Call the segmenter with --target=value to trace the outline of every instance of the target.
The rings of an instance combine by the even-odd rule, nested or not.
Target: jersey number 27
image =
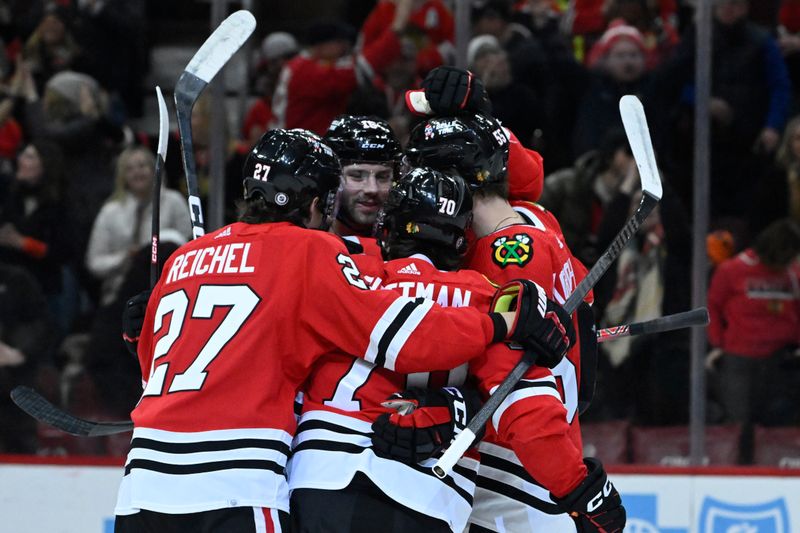
[[[261,299],[248,285],[202,285],[198,291],[189,319],[210,319],[216,307],[227,307],[231,309],[194,358],[189,366],[179,373],[175,374],[166,392],[191,391],[200,390],[207,376],[206,368],[235,335],[252,313]],[[185,290],[179,290],[161,298],[154,318],[154,335],[161,330],[166,316],[172,314],[167,333],[155,344],[150,375],[142,396],[156,396],[164,393],[165,383],[170,363],[166,357],[183,331],[190,300]]]

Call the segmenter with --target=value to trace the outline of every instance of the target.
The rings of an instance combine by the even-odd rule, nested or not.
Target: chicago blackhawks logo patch
[[[533,256],[532,246],[532,238],[523,232],[510,237],[506,236],[500,237],[493,242],[492,260],[502,268],[512,265],[521,267],[528,263]]]

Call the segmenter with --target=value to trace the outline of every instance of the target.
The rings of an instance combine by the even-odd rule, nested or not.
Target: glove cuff
[[[508,334],[508,330],[507,325],[505,320],[501,314],[496,312],[490,312],[489,315],[492,321],[494,327],[494,331],[492,339],[492,343],[500,342],[505,340]]]
[[[405,100],[407,108],[411,111],[411,113],[417,116],[426,116],[433,115],[434,113],[425,95],[424,90],[420,89],[408,90],[405,94]]]

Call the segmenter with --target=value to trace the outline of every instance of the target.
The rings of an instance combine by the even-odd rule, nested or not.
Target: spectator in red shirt
[[[395,15],[391,25],[384,30],[378,38],[363,47],[353,55],[349,55],[351,33],[345,25],[336,22],[318,23],[309,28],[307,36],[307,48],[286,64],[281,72],[272,102],[273,122],[270,126],[274,128],[303,128],[323,135],[333,119],[346,111],[349,99],[357,87],[371,83],[390,64],[401,55],[401,44],[398,36],[406,27],[413,0],[396,0]]]
[[[260,96],[249,109],[243,121],[241,136],[247,146],[243,150],[249,153],[249,150],[267,130],[273,118],[271,107],[272,96],[281,70],[286,63],[297,54],[298,50],[297,42],[291,34],[284,32],[274,32],[265,37],[262,42],[255,68],[255,89]]]
[[[798,355],[797,346],[800,339],[800,264],[797,259],[800,249],[800,227],[788,218],[769,225],[756,239],[754,245],[733,258],[722,263],[714,273],[708,295],[708,307],[711,319],[708,329],[709,341],[713,348],[707,356],[706,364],[713,372],[727,421],[741,423],[790,422],[784,418],[796,416],[796,405],[787,412],[774,413],[771,408],[775,401],[782,403],[779,393],[781,380],[787,379],[787,372],[780,366],[787,355]]]
[[[452,64],[455,60],[454,34],[455,26],[453,15],[442,0],[413,0],[408,24],[412,40],[416,49],[416,66],[418,75],[423,76],[435,67],[445,64]],[[393,0],[384,0],[378,2],[362,26],[361,37],[365,47],[380,37],[391,24],[397,13],[397,2]]]

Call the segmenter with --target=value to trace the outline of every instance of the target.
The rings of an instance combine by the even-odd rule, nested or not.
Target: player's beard
[[[374,224],[379,211],[383,203],[378,195],[373,195],[357,194],[347,200],[346,206],[349,216],[354,223],[366,227],[370,227]]]

